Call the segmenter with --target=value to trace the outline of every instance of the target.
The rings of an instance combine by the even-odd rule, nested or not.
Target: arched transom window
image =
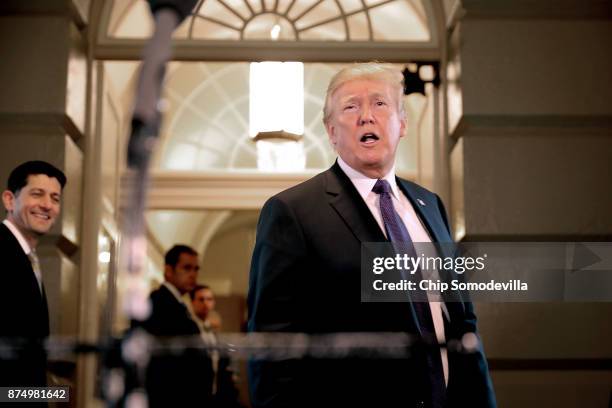
[[[192,15],[184,21],[175,34],[175,38],[191,40],[210,40],[333,41],[378,41],[428,42],[431,37],[427,12],[421,0],[205,0],[201,0],[197,4]],[[152,22],[147,10],[148,6],[144,0],[117,0],[112,10],[106,35],[117,38],[147,38],[152,32]]]

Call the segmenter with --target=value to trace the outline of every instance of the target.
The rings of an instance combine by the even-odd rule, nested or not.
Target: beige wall
[[[39,244],[39,250],[50,311],[51,337],[66,336],[83,341],[96,341],[99,328],[99,315],[96,284],[97,274],[97,245],[100,226],[99,208],[95,204],[100,202],[98,172],[100,159],[95,153],[97,148],[89,120],[93,100],[90,91],[93,80],[89,32],[85,30],[91,1],[35,0],[27,2],[8,0],[0,3],[0,90],[0,175],[4,184],[9,171],[19,163],[34,159],[46,160],[63,170],[67,175],[68,183],[63,193],[62,213],[53,229]],[[66,378],[59,378],[61,382],[76,386],[71,393],[75,405],[90,406],[94,400],[95,358],[65,354],[57,359],[62,362]]]
[[[64,171],[69,179],[63,194],[62,213],[52,231],[41,243],[39,248],[50,307],[52,335],[77,335],[76,318],[79,298],[76,283],[78,279],[79,250],[81,243],[81,216],[83,152],[78,144],[84,133],[86,74],[83,39],[68,15],[30,15],[26,14],[0,15],[0,55],[4,56],[0,67],[0,119],[0,174],[4,184],[11,169],[21,162],[37,159],[49,161]]]
[[[209,284],[215,292],[221,295],[237,294],[246,297],[248,286],[248,277],[250,266],[250,259],[253,251],[258,213],[254,211],[235,211],[232,219],[228,220],[212,239],[204,251],[202,261],[203,268],[198,278],[200,282]]]
[[[563,16],[534,2],[480,2],[464,1],[462,13],[449,32],[448,110],[451,138],[455,142],[450,154],[451,180],[451,216],[457,239],[477,241],[586,241],[612,238],[612,194],[610,175],[612,171],[612,103],[612,27],[609,13],[598,15],[593,2],[564,2]],[[612,370],[588,370],[590,364],[612,359],[610,319],[612,303],[538,303],[504,304],[477,304],[481,332],[490,362],[500,407],[607,407],[612,389]]]

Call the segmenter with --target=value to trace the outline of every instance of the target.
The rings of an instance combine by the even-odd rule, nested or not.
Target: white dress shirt
[[[202,321],[199,317],[194,314],[193,317],[194,320],[197,324],[200,330],[201,336],[206,346],[211,347],[217,347],[217,337],[210,325],[209,321]],[[218,390],[218,370],[219,366],[220,354],[217,349],[209,349],[209,355],[211,359],[213,372],[213,377],[212,392],[214,396]]]
[[[397,184],[395,176],[395,166],[393,166],[389,173],[382,177],[390,183],[392,200],[395,209],[404,223],[413,242],[431,242],[431,239],[426,229],[421,222],[408,198],[402,193]],[[386,237],[386,232],[379,205],[379,194],[373,192],[372,190],[377,180],[369,177],[359,172],[351,167],[338,156],[338,163],[340,167],[349,178],[367,205],[382,231]],[[429,301],[429,304],[437,339],[442,344],[445,340],[445,333],[442,312],[443,314],[443,308],[448,318],[448,313],[444,304],[440,302]],[[443,370],[446,385],[448,383],[448,357],[446,348],[440,348]]]

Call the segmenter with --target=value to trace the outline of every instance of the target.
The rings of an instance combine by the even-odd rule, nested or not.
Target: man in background
[[[227,408],[239,406],[238,401],[238,393],[234,384],[233,373],[230,366],[230,359],[226,357],[221,356],[219,351],[215,349],[219,345],[216,333],[221,319],[215,311],[216,300],[213,292],[209,286],[197,284],[190,294],[192,309],[196,317],[195,319],[200,329],[201,334],[205,344],[213,349],[209,354],[211,358],[211,367],[214,375],[212,385],[213,404],[211,406],[217,408]]]
[[[210,360],[201,348],[199,327],[193,319],[182,297],[195,288],[199,269],[197,252],[191,247],[184,245],[175,245],[165,254],[164,281],[160,287],[151,293],[150,298],[152,308],[149,318],[141,324],[144,329],[156,337],[161,347],[153,355],[149,365],[145,381],[150,407],[189,406],[209,403],[211,396],[212,369]],[[201,349],[183,348],[189,344],[194,345]]]
[[[216,337],[214,330],[215,330],[211,323],[211,317],[214,319],[212,312],[215,308],[216,303],[215,296],[209,286],[197,284],[189,294],[191,301],[191,308],[196,317],[195,321],[200,328],[200,332],[205,343],[214,347],[217,343]]]
[[[9,176],[6,190],[2,191],[2,200],[7,213],[6,219],[0,224],[0,258],[2,262],[0,269],[0,336],[9,342],[8,354],[0,355],[0,386],[47,386],[46,376],[47,362],[43,343],[49,334],[49,317],[47,301],[39,260],[36,251],[40,238],[49,232],[60,213],[62,192],[67,180],[64,173],[49,163],[42,161],[28,161],[16,167]]]

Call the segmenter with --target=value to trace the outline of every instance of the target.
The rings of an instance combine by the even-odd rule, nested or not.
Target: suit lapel
[[[401,189],[411,203],[417,214],[427,229],[431,237],[433,242],[441,244],[437,247],[442,252],[440,256],[449,257],[455,257],[453,241],[442,218],[436,197],[434,194],[422,194],[415,185],[402,179],[396,178]],[[452,299],[452,301],[445,301],[446,307],[450,315],[452,321],[460,321],[463,315],[464,309],[463,303],[457,300],[463,298],[460,292],[452,291],[454,292],[447,292],[442,296],[446,299]],[[441,276],[442,279],[448,280],[448,276]],[[443,270],[440,273],[447,275]]]
[[[348,177],[342,170],[336,162],[325,174],[327,196],[330,204],[344,221],[355,236],[361,242],[389,242],[379,226],[368,207]],[[413,184],[398,178],[398,184],[411,203],[417,215],[427,229],[434,242],[453,242],[442,219],[434,194],[421,194]],[[415,310],[410,303],[409,307],[411,319],[410,323],[414,331],[419,331]]]
[[[435,200],[435,195],[430,193],[426,195],[419,192],[415,186],[411,183],[396,177],[399,186],[410,202],[421,221],[428,231],[433,242],[443,243],[453,242],[442,219],[438,204]]]
[[[3,234],[7,237],[13,248],[12,252],[14,252],[16,257],[16,261],[19,265],[18,270],[27,272],[27,276],[22,277],[28,282],[31,287],[31,290],[39,294],[41,301],[46,302],[46,297],[44,297],[39,286],[37,277],[33,269],[29,256],[24,252],[22,247],[17,239],[4,223],[0,222],[0,228]]]
[[[29,257],[25,253],[18,240],[4,223],[0,222],[0,234],[4,235],[3,242],[10,246],[10,253],[14,253],[14,268],[10,268],[6,269],[6,273],[10,273],[25,274],[19,278],[20,286],[19,291],[25,290],[28,292],[20,294],[28,299],[29,307],[34,308],[40,319],[40,328],[42,337],[47,337],[49,334],[49,321],[48,304],[43,282],[41,291]]]
[[[159,290],[163,292],[166,299],[168,310],[172,310],[172,316],[180,317],[184,318],[184,322],[193,322],[194,326],[196,321],[193,321],[191,314],[188,309],[186,305],[183,301],[179,301],[175,296],[165,285],[161,285]],[[199,327],[198,330],[199,333]]]
[[[331,169],[326,172],[326,190],[330,204],[342,219],[355,236],[361,243],[372,242],[388,242],[388,240],[365,202],[349,178],[342,170],[336,162]],[[406,322],[410,332],[418,332],[418,326],[415,313],[411,304],[407,304],[409,310],[403,309],[404,303],[397,307],[402,309],[401,315],[406,317]]]
[[[49,336],[50,332],[50,323],[49,318],[48,305],[45,288],[43,283],[42,288],[42,303],[43,315],[42,315],[44,320],[43,323],[44,327],[43,328],[45,337]]]
[[[330,204],[349,227],[356,237],[362,242],[375,242],[388,241],[366,204],[350,180],[336,162],[326,173],[326,190]],[[416,213],[429,233],[433,242],[453,242],[441,217],[438,205],[433,194],[421,194],[413,184],[404,180],[396,178],[401,189],[411,203]]]
[[[368,207],[350,180],[336,162],[331,169],[326,172],[326,190],[328,198],[330,204],[346,224],[360,242],[383,242],[387,240]]]

